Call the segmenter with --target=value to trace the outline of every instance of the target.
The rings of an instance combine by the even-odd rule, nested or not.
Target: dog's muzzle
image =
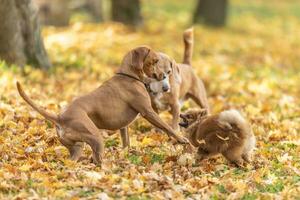
[[[180,113],[180,117],[183,121],[179,123],[179,126],[186,128],[189,126],[188,120],[181,114]]]
[[[170,89],[168,84],[164,85],[163,85],[162,89],[164,93],[165,92],[169,91],[169,89]]]
[[[160,93],[167,92],[170,90],[169,80],[168,76],[165,76],[167,77],[160,81],[154,81],[150,83],[149,84],[149,89],[152,94],[156,94]]]

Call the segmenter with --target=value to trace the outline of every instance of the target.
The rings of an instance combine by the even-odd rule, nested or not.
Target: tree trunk
[[[137,26],[141,26],[143,23],[143,19],[141,14],[140,1],[141,0],[112,0],[112,20],[115,21],[123,23],[127,25],[131,25],[137,27]]]
[[[70,0],[33,0],[33,2],[37,5],[39,12],[39,17],[41,24],[45,25],[62,26],[67,26],[69,23],[70,18],[71,14],[69,7]]]
[[[102,0],[87,0],[86,5],[87,3],[87,9],[89,10],[96,22],[102,22],[103,20],[103,13]]]
[[[0,0],[0,12],[2,17],[0,17],[0,58],[11,64],[16,64],[23,67],[26,63],[41,68],[48,69],[51,65],[46,52],[44,46],[41,36],[40,27],[38,21],[37,14],[37,10],[32,3],[31,0]]]
[[[204,23],[208,25],[217,26],[224,26],[226,23],[228,0],[198,0],[198,2],[194,15],[194,23]]]
[[[9,63],[14,63],[18,65],[24,65],[26,62],[26,57],[22,49],[24,49],[24,42],[22,38],[21,27],[19,21],[18,11],[15,4],[14,0],[0,0],[0,12],[2,16],[0,18],[0,58],[8,62]]]

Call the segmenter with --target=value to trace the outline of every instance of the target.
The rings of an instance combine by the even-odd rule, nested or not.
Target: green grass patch
[[[142,162],[142,157],[137,155],[129,155],[128,158],[128,160],[132,163],[136,165],[140,165]]]
[[[279,181],[280,182],[277,182],[273,184],[268,184],[264,185],[260,184],[257,185],[257,189],[261,192],[276,193],[280,192],[284,189],[284,185],[283,183]]]
[[[115,139],[108,139],[107,141],[106,139],[105,146],[106,148],[113,147],[115,147],[119,145],[119,141]]]
[[[245,194],[241,199],[242,200],[253,200],[257,199],[257,195],[249,193]]]

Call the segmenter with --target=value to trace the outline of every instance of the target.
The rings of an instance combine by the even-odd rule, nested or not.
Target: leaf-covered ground
[[[180,63],[183,51],[182,32],[187,27],[193,5],[191,1],[178,1],[164,0],[158,1],[144,2],[143,12],[146,18],[146,27],[140,30],[133,31],[119,24],[106,23],[101,25],[76,23],[66,28],[45,28],[44,33],[45,44],[55,67],[46,73],[28,66],[22,71],[15,67],[9,67],[2,62],[0,66],[0,199],[109,199],[113,198],[130,199],[213,199],[299,199],[300,195],[300,58],[299,16],[300,6],[299,1],[245,1],[237,0],[231,1],[232,5],[229,27],[222,29],[217,29],[195,26],[195,50],[193,60],[193,65],[200,77],[205,80],[209,96],[209,101],[215,113],[230,108],[240,109],[252,124],[258,142],[253,165],[240,169],[228,164],[221,156],[197,164],[185,163],[181,159],[191,157],[187,153],[182,157],[182,146],[170,144],[166,135],[155,132],[152,126],[140,118],[130,126],[131,149],[121,149],[119,133],[106,138],[106,149],[103,167],[99,168],[90,162],[90,149],[86,148],[86,158],[77,164],[69,160],[67,151],[57,140],[54,127],[32,109],[18,96],[15,85],[16,80],[22,82],[26,90],[35,101],[50,111],[57,112],[75,97],[92,90],[114,74],[125,52],[138,45],[146,44],[173,57]],[[163,112],[162,117],[167,121],[171,116]],[[193,103],[186,103],[185,108],[192,107]]]

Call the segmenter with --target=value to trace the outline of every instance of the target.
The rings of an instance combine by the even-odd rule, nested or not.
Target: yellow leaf
[[[32,166],[28,164],[26,164],[22,165],[20,168],[19,166],[19,170],[24,171],[25,172],[30,170]]]

